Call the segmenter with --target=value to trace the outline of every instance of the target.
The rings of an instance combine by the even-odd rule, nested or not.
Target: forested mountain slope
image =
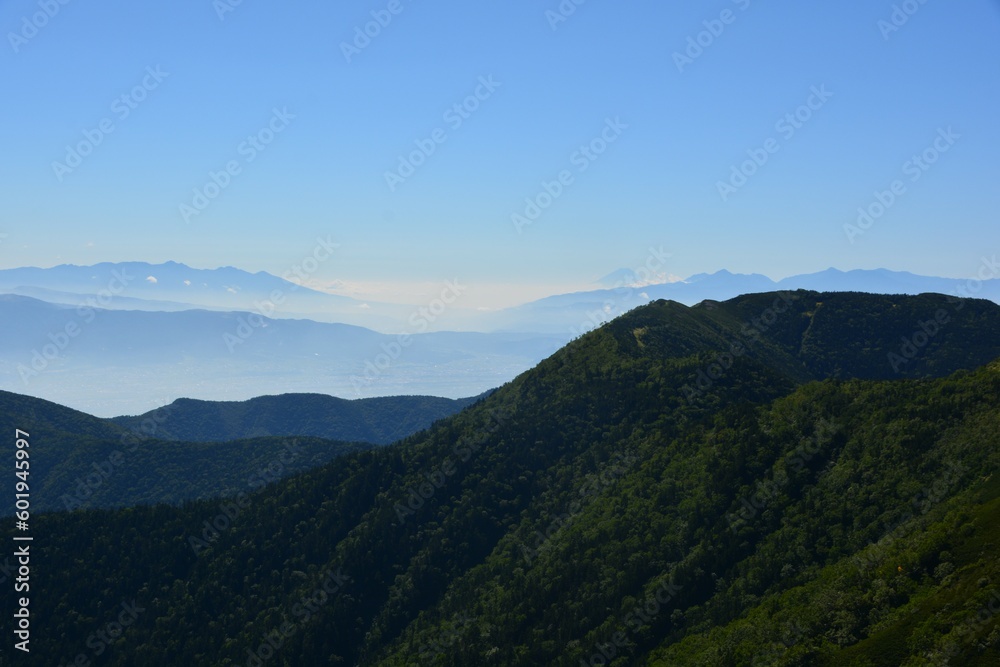
[[[917,664],[935,650],[958,664],[994,664],[998,656],[993,615],[973,627],[968,621],[995,591],[1000,397],[1000,363],[1000,324],[997,305],[938,296],[897,297],[799,292],[748,297],[690,307],[656,301],[588,334],[476,405],[394,446],[354,454],[263,489],[234,510],[218,502],[46,515],[32,519],[39,565],[32,607],[38,632],[29,663],[71,662],[79,654],[106,664],[616,665]],[[90,637],[114,621],[125,603],[141,609],[111,647]]]

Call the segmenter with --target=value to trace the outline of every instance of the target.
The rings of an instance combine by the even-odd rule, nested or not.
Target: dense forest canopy
[[[195,665],[993,665],[1000,660],[998,541],[1000,533],[1000,306],[938,295],[907,297],[794,292],[755,295],[690,307],[655,301],[591,332],[473,406],[389,447],[356,451],[243,496],[109,510],[55,512],[34,518],[36,573],[32,582],[33,644],[23,664]]]

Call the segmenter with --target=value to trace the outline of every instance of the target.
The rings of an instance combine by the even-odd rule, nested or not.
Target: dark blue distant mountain
[[[602,279],[602,283],[615,278],[617,287],[548,297],[494,314],[489,324],[494,328],[513,331],[563,332],[576,336],[636,307],[657,299],[669,299],[691,306],[705,300],[723,301],[740,295],[779,290],[850,291],[877,294],[909,294],[936,293],[988,299],[1000,303],[1000,279],[974,280],[930,277],[882,269],[843,272],[832,268],[821,272],[794,276],[777,281],[760,274],[735,274],[725,270],[694,275],[683,281],[650,285],[631,285],[625,281],[632,273],[624,268]]]
[[[163,408],[142,415],[117,417],[109,420],[124,428],[140,429],[144,423],[156,423],[158,439],[206,442],[217,442],[264,436],[313,436],[335,440],[389,444],[430,426],[433,422],[456,413],[480,398],[453,399],[425,396],[396,396],[349,400],[318,394],[285,394],[276,396],[263,396],[239,402],[226,402],[180,399]]]

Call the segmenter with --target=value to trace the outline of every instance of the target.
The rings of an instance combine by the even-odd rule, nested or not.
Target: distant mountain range
[[[102,416],[143,413],[180,397],[216,400],[244,400],[265,394],[318,393],[350,398],[416,394],[458,398],[476,395],[503,384],[555,351],[564,341],[563,335],[543,334],[434,332],[407,336],[382,334],[357,326],[301,320],[265,318],[256,313],[191,310],[176,312],[127,311],[57,305],[22,296],[0,295],[0,389],[37,396]]]
[[[157,440],[219,442],[266,436],[312,436],[334,440],[369,443],[382,445],[394,442],[430,426],[433,422],[458,412],[482,398],[476,397],[456,400],[426,396],[400,396],[347,400],[319,394],[285,394],[276,396],[263,396],[240,402],[226,402],[179,399],[164,407],[142,415],[111,418],[112,422],[128,430],[142,430],[145,425],[155,425]]]
[[[141,262],[103,263],[90,266],[63,265],[47,268],[28,267],[0,270],[0,293],[16,294],[73,306],[90,301],[104,309],[163,311],[198,309],[257,312],[261,315],[290,318],[294,317],[359,325],[394,331],[413,309],[397,305],[366,302],[314,290],[305,285],[261,271],[252,273],[232,267],[197,269],[175,262],[152,264]],[[289,278],[297,278],[290,271]]]
[[[0,388],[31,394],[103,416],[143,412],[181,397],[214,400],[244,400],[265,394],[316,393],[348,398],[416,394],[456,398],[478,394],[506,383],[569,341],[637,307],[662,298],[690,306],[706,300],[723,301],[741,294],[798,289],[896,294],[934,293],[978,297],[1000,302],[1000,279],[990,278],[997,268],[984,259],[983,281],[936,278],[886,270],[826,271],[774,281],[760,274],[739,275],[721,271],[663,284],[638,284],[636,274],[622,269],[602,278],[611,288],[553,296],[501,311],[446,310],[440,318],[421,315],[410,306],[363,302],[314,290],[264,272],[250,273],[235,268],[195,269],[173,262],[161,264],[129,263],[0,270],[0,318]]]
[[[1000,301],[1000,267],[985,257],[983,279],[972,276],[968,279],[937,278],[884,269],[841,271],[831,268],[820,272],[793,276],[776,281],[759,274],[734,274],[724,270],[659,284],[641,284],[632,270],[620,269],[598,280],[603,289],[553,296],[499,311],[486,312],[456,304],[438,320],[424,322],[418,331],[409,322],[416,309],[406,305],[362,301],[319,291],[264,272],[251,273],[236,268],[196,269],[174,262],[155,264],[133,262],[87,266],[63,265],[45,269],[30,267],[0,270],[0,292],[27,296],[54,303],[77,306],[89,299],[104,309],[159,311],[198,309],[251,312],[278,319],[303,318],[324,322],[350,324],[386,333],[453,330],[457,331],[554,333],[568,338],[651,300],[668,299],[691,305],[706,299],[725,300],[743,294],[780,290],[851,291],[884,294],[942,293]]]
[[[628,280],[635,276],[624,269],[608,276],[617,279],[617,285],[612,288],[552,296],[484,317],[489,329],[514,331],[569,332],[574,336],[585,332],[636,307],[660,299],[672,300],[689,306],[705,300],[723,301],[740,295],[781,290],[808,290],[826,292],[860,292],[876,294],[915,294],[934,293],[965,297],[984,298],[1000,304],[1000,275],[993,269],[985,272],[987,280],[939,278],[883,269],[842,271],[832,268],[821,272],[794,276],[777,281],[759,274],[734,274],[724,270],[709,274],[697,274],[683,281],[649,285],[635,285]]]

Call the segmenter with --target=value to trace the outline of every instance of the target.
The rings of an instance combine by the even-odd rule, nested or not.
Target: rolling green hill
[[[797,292],[746,297],[688,308],[671,302],[653,302],[586,335],[474,406],[392,446],[353,453],[234,501],[52,514],[32,518],[38,569],[32,581],[32,611],[37,634],[24,664],[69,664],[78,659],[112,665],[848,665],[997,664],[998,534],[1000,431],[1000,306],[933,295],[902,297]],[[10,616],[0,626],[10,636]]]
[[[431,397],[392,397],[348,401],[327,396],[289,394],[236,403],[198,401],[183,399],[140,416],[105,420],[40,399],[0,391],[0,418],[7,429],[21,428],[31,434],[36,453],[31,462],[36,511],[123,507],[138,504],[173,503],[254,491],[266,483],[321,465],[343,454],[397,439],[421,430],[478,399],[455,400]],[[0,515],[9,516],[14,512],[14,496],[9,494],[0,499]]]

